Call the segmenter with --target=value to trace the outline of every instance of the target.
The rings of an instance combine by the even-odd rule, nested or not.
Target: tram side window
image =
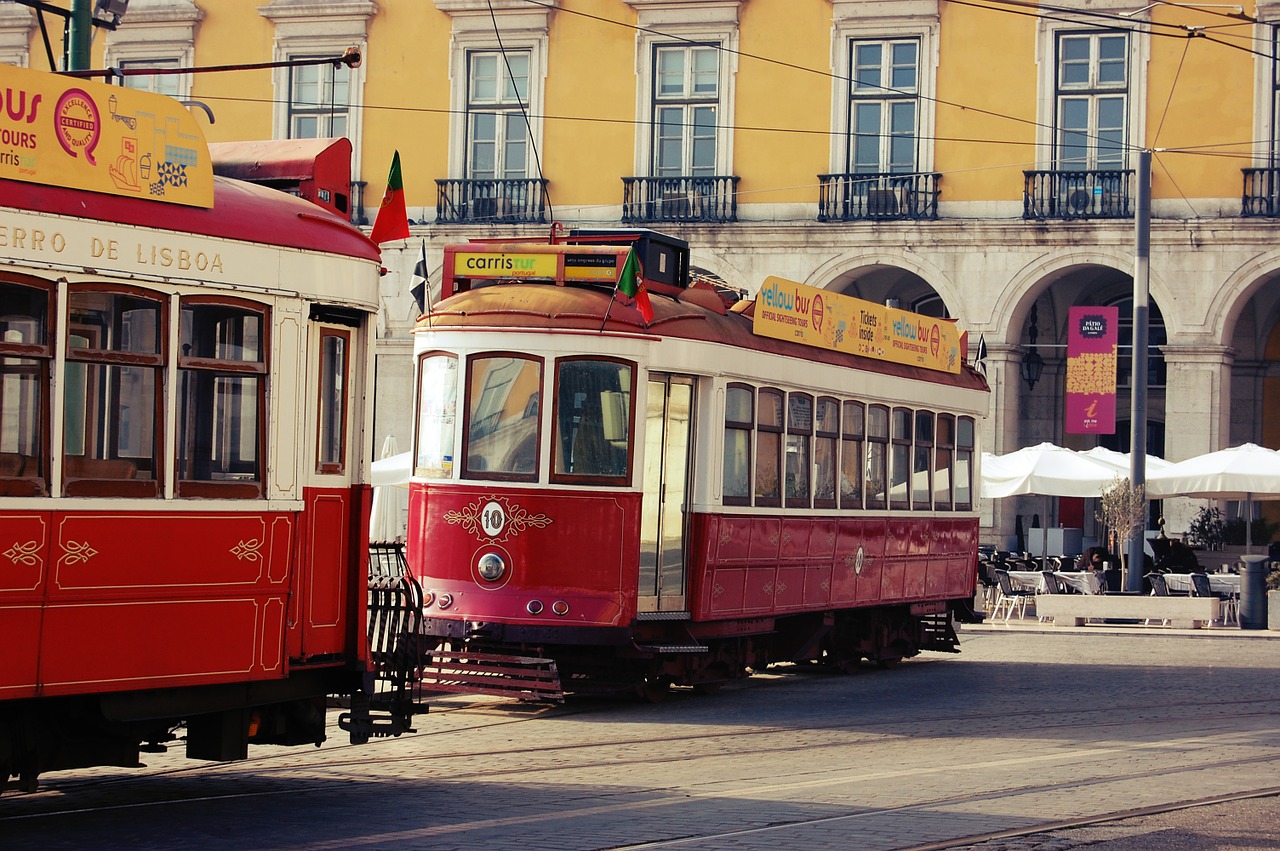
[[[322,328],[320,343],[320,370],[319,429],[317,445],[317,473],[343,474],[345,470],[347,410],[346,400],[349,374],[348,355],[350,348],[350,332]]]
[[[67,358],[64,385],[63,494],[68,495],[156,496],[160,494],[161,470],[158,456],[162,440],[162,393],[168,299],[139,290],[117,291],[79,285],[69,291]]]
[[[48,397],[53,350],[49,336],[52,283],[24,277],[20,280],[0,280],[0,496],[32,496],[47,494]]]
[[[901,509],[909,508],[910,455],[912,439],[912,413],[909,409],[897,408],[892,411],[891,420],[890,478],[890,508]]]
[[[757,506],[781,506],[781,477],[782,433],[784,429],[784,410],[783,395],[780,391],[763,389],[758,392],[754,501]]]
[[[836,507],[837,451],[837,444],[840,435],[839,426],[839,401],[828,397],[821,397],[816,401],[815,416],[815,432],[813,458],[813,505],[818,508],[832,508]]]
[[[843,419],[841,436],[839,507],[843,509],[862,509],[864,474],[863,468],[865,447],[865,407],[861,402],[847,401],[843,403]],[[870,481],[868,469],[866,481]]]
[[[464,477],[529,481],[537,480],[540,413],[539,406],[542,377],[542,360],[509,355],[473,356],[469,366]]]
[[[419,381],[415,475],[436,478],[452,478],[454,467],[454,453],[458,364],[456,356],[441,354],[429,354],[422,357],[419,369]]]
[[[813,398],[804,394],[792,393],[788,395],[787,420],[787,434],[785,448],[785,504],[789,507],[810,507],[810,476],[811,468],[810,451],[813,429]]]
[[[887,507],[887,482],[889,423],[889,412],[887,406],[873,405],[867,409],[867,430],[866,507],[870,509],[882,509]]]
[[[724,445],[723,502],[727,505],[749,505],[751,500],[751,438],[754,427],[754,390],[746,385],[728,385],[725,397],[725,426]]]
[[[933,478],[933,502],[935,509],[950,509],[952,505],[952,494],[951,490],[955,445],[955,416],[948,414],[939,414],[937,418]]]
[[[242,301],[195,297],[183,299],[180,314],[177,495],[185,497],[259,498],[264,492],[265,422],[268,367],[267,361],[269,317],[267,308]]]
[[[956,510],[971,510],[973,502],[973,459],[975,447],[975,423],[971,417],[960,417],[957,422],[957,430],[955,460],[954,506]]]
[[[555,397],[552,481],[572,481],[600,484],[625,484],[630,467],[630,459],[633,387],[633,368],[625,363],[601,360],[568,359],[558,362]]]
[[[915,430],[911,478],[912,508],[918,510],[928,510],[931,506],[932,487],[931,478],[933,459],[934,433],[934,414],[929,411],[915,411]]]

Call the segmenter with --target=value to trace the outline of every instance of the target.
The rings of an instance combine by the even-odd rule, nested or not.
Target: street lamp
[[[1021,364],[1021,372],[1030,392],[1039,380],[1044,370],[1045,362],[1034,347],[1024,357]]]

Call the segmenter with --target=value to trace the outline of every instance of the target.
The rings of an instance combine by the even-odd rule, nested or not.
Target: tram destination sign
[[[925,316],[770,276],[756,296],[752,331],[759,335],[886,361],[952,373],[960,373],[960,334],[952,321]]]
[[[0,64],[0,178],[206,208],[213,206],[213,173],[205,138],[194,117],[180,102],[166,96]]]

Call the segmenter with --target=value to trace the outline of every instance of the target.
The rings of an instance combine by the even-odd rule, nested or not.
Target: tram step
[[[636,615],[636,620],[645,622],[660,621],[686,621],[691,620],[691,613],[687,611],[655,611],[651,612],[638,612]]]
[[[705,646],[696,644],[688,645],[636,645],[640,650],[654,653],[669,654],[705,653],[710,649]]]
[[[465,651],[438,650],[433,652],[421,671],[420,688],[427,690],[467,694],[484,694],[511,697],[527,701],[544,701],[563,702],[564,695],[555,661],[551,659]]]

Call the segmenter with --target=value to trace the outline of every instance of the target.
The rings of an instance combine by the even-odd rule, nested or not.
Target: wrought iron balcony
[[[704,177],[624,177],[623,223],[690,222],[736,222],[736,188],[739,178],[735,176],[708,176]]]
[[[436,224],[470,223],[481,224],[546,224],[546,179],[531,178],[494,180],[472,179],[440,179],[436,181],[438,189]]]
[[[819,222],[839,222],[873,220],[933,220],[937,218],[937,202],[939,193],[940,173],[864,173],[860,174],[819,174]]]
[[[1134,170],[1024,170],[1024,219],[1115,219],[1132,218],[1130,185]]]
[[[1280,217],[1280,168],[1242,168],[1244,180],[1241,215],[1245,217]]]

